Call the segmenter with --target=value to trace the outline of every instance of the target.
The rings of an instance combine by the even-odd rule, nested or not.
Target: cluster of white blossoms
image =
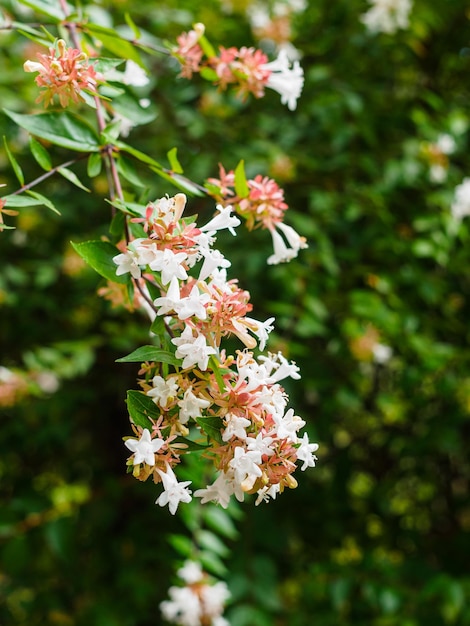
[[[361,20],[371,33],[382,33],[392,34],[401,29],[407,29],[409,26],[409,18],[412,7],[412,0],[369,0],[371,5],[367,12],[361,16]]]
[[[188,450],[183,441],[192,432],[199,443],[205,446],[204,455],[212,460],[216,474],[215,482],[194,492],[202,503],[213,501],[226,508],[232,495],[242,502],[246,493],[257,494],[257,503],[273,498],[286,487],[293,488],[298,484],[292,474],[300,463],[302,471],[315,465],[317,444],[310,443],[307,434],[297,434],[306,424],[288,405],[288,397],[280,382],[287,378],[300,379],[299,368],[280,353],[255,356],[252,349],[264,350],[274,318],[262,322],[252,318],[248,292],[239,288],[236,280],[227,280],[228,260],[213,246],[218,230],[227,229],[233,234],[240,221],[229,207],[218,206],[216,215],[204,226],[198,228],[192,218],[182,218],[186,198],[183,193],[172,198],[163,198],[147,206],[138,222],[139,235],[127,243],[125,251],[114,257],[118,275],[130,273],[151,302],[153,317],[162,316],[167,333],[166,344],[172,352],[173,363],[171,368],[158,362],[143,363],[139,384],[147,403],[148,426],[134,425],[134,432],[139,438],[128,438],[125,443],[132,454],[127,463],[135,477],[145,481],[150,476],[165,489],[156,502],[174,514],[180,502],[189,502],[192,496],[188,481],[179,482],[174,470]],[[246,347],[234,356],[227,355],[221,344],[228,335],[236,336]]]
[[[179,626],[229,626],[229,622],[222,616],[225,604],[230,597],[227,585],[221,581],[214,582],[203,572],[199,563],[192,561],[187,561],[177,573],[180,579],[184,582],[186,586],[172,586],[169,590],[170,599],[160,603],[160,609],[165,620]]]
[[[470,215],[470,178],[466,177],[455,189],[454,199],[451,206],[451,213],[455,220],[460,221],[465,217]]]

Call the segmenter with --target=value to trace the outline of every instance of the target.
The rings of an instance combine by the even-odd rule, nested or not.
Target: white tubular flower
[[[223,254],[218,250],[203,248],[199,250],[204,259],[198,280],[202,280],[203,281],[214,273],[217,269],[221,268],[225,269],[231,266],[231,262],[223,256]]]
[[[298,250],[293,248],[288,248],[284,240],[279,233],[274,229],[270,230],[273,241],[274,254],[267,259],[267,264],[272,265],[290,261],[297,256]]]
[[[173,344],[177,346],[175,354],[176,358],[183,358],[182,366],[184,370],[197,364],[201,371],[206,371],[208,364],[209,356],[218,352],[215,349],[207,345],[204,335],[198,333],[194,338],[191,327],[187,326],[181,335],[171,340]]]
[[[175,312],[179,310],[180,302],[181,302],[180,295],[180,291],[178,278],[173,275],[166,295],[155,299],[153,303],[155,307],[160,307],[157,312],[157,315],[165,315],[171,312]]]
[[[222,508],[226,509],[229,504],[231,496],[234,492],[233,482],[229,479],[225,473],[221,473],[214,482],[213,484],[203,489],[199,489],[194,492],[194,497],[201,497],[201,504],[212,502],[219,504]]]
[[[125,445],[130,451],[134,453],[134,465],[137,465],[143,462],[151,466],[155,465],[155,453],[158,452],[165,443],[163,439],[157,438],[152,439],[148,429],[144,429],[139,440],[129,439],[125,441]]]
[[[304,249],[308,247],[305,238],[300,236],[292,227],[280,221],[276,226],[282,232],[290,246],[295,250]]]
[[[153,388],[147,391],[147,395],[152,398],[152,400],[162,408],[166,408],[166,406],[174,400],[178,393],[179,388],[175,378],[171,377],[166,380],[157,375],[152,380]]]
[[[361,20],[372,34],[381,32],[389,34],[393,34],[399,29],[406,29],[409,25],[409,15],[412,8],[412,4],[411,0],[370,0],[371,6],[368,11],[361,16]]]
[[[170,512],[173,516],[175,514],[180,502],[187,503],[192,500],[191,491],[186,487],[193,481],[186,481],[179,483],[173,471],[167,462],[166,467],[166,473],[157,468],[157,470],[162,480],[164,491],[158,498],[155,503],[162,507],[168,504]]]
[[[280,439],[286,439],[294,443],[298,442],[297,431],[305,425],[305,421],[298,416],[295,415],[293,409],[289,409],[283,417],[273,415],[274,422],[276,423],[277,429],[277,434]]]
[[[116,270],[116,275],[119,276],[130,272],[132,276],[135,280],[141,277],[141,270],[138,262],[138,258],[135,252],[130,251],[126,251],[113,257],[113,262],[118,266]]]
[[[259,350],[264,351],[267,341],[269,337],[269,333],[273,330],[274,326],[272,324],[276,318],[272,317],[264,322],[261,322],[245,316],[245,320],[248,324],[251,331],[257,336],[259,343]]]
[[[205,320],[207,316],[207,312],[205,306],[211,299],[210,295],[206,293],[200,293],[197,286],[195,284],[190,293],[187,297],[181,299],[178,306],[178,317],[181,321],[193,316],[194,316],[201,320]]]
[[[287,54],[285,50],[281,50],[277,59],[269,63],[263,65],[262,69],[270,70],[271,74],[268,79],[266,86],[278,92],[281,96],[281,103],[286,104],[291,111],[295,110],[297,106],[297,101],[302,91],[304,83],[304,73],[302,68],[296,60],[291,67]]]
[[[318,450],[318,444],[314,443],[310,443],[307,433],[305,433],[300,441],[300,445],[297,451],[297,459],[304,462],[301,468],[302,472],[309,467],[314,467],[317,457],[313,453]]]
[[[279,484],[272,484],[274,485],[264,487],[257,492],[258,496],[255,502],[255,506],[257,506],[262,502],[269,502],[270,499],[275,499],[280,490]]]
[[[274,440],[272,437],[264,435],[260,432],[255,438],[251,437],[246,440],[248,451],[255,451],[259,452],[263,456],[271,456],[274,454],[274,450],[270,446]]]
[[[195,418],[201,417],[201,410],[210,407],[211,402],[202,398],[198,397],[192,393],[192,387],[189,387],[185,392],[183,398],[178,403],[179,408],[180,406],[179,418],[180,424],[186,424],[190,418],[197,419]]]
[[[200,626],[201,608],[200,602],[198,596],[188,587],[178,587],[172,586],[168,591],[170,599],[160,603],[160,609],[165,620],[183,626]]]
[[[247,435],[246,428],[251,425],[251,421],[245,418],[234,415],[229,413],[225,417],[227,424],[225,429],[222,435],[222,441],[227,442],[234,436],[242,440],[247,440]]]
[[[214,216],[207,224],[200,228],[201,231],[210,233],[217,230],[228,229],[231,234],[235,236],[236,234],[234,228],[240,225],[240,219],[232,214],[233,208],[230,206],[223,207],[222,205],[217,205],[216,208],[219,213]]]
[[[174,276],[181,280],[186,280],[188,276],[183,264],[186,260],[188,256],[185,252],[181,252],[175,253],[167,248],[163,251],[158,251],[158,253],[155,257],[149,264],[150,269],[153,271],[161,272],[161,278],[163,285],[168,284]]]
[[[440,151],[444,154],[449,155],[455,152],[457,145],[455,140],[452,136],[447,133],[439,134],[436,144]]]
[[[229,465],[234,471],[235,480],[239,483],[243,491],[249,491],[253,486],[257,478],[261,476],[262,472],[259,466],[261,462],[261,456],[260,452],[255,450],[249,452],[240,446],[235,448],[234,452],[234,456],[229,463]]]
[[[193,584],[199,582],[203,577],[203,572],[200,563],[192,561],[187,561],[177,572],[177,574],[182,580],[188,584]]]
[[[220,620],[224,607],[225,602],[230,598],[230,593],[225,582],[221,581],[211,585],[204,585],[200,591],[202,603],[205,615],[209,616],[214,620],[218,620],[218,623],[221,624]],[[212,625],[215,623],[212,620]]]

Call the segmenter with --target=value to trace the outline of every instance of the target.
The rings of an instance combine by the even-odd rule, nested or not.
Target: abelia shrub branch
[[[298,61],[290,62],[285,50],[280,51],[277,59],[270,62],[266,54],[260,50],[252,47],[233,47],[227,48],[220,46],[217,54],[204,35],[205,28],[203,24],[198,23],[188,32],[182,33],[177,39],[178,45],[171,50],[172,54],[179,60],[182,66],[180,76],[190,79],[196,72],[223,90],[230,85],[234,86],[238,94],[243,98],[250,94],[257,98],[264,97],[266,88],[272,89],[281,95],[281,102],[287,105],[290,110],[295,110],[303,87],[304,79],[303,71]]]

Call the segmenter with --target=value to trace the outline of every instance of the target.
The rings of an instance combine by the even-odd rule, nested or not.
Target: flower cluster
[[[132,454],[127,463],[136,478],[144,480],[152,476],[155,483],[162,482],[164,490],[156,502],[162,506],[168,504],[171,513],[175,513],[180,502],[190,502],[189,482],[179,483],[173,470],[192,446],[198,445],[212,461],[217,474],[214,483],[193,493],[204,502],[213,501],[226,508],[232,495],[242,502],[245,493],[257,493],[257,503],[274,497],[286,487],[296,487],[296,482],[292,475],[300,461],[302,470],[315,465],[317,445],[310,443],[307,435],[297,435],[305,422],[287,407],[288,397],[280,382],[289,377],[299,379],[298,367],[280,353],[254,356],[253,348],[264,350],[274,318],[261,322],[249,316],[252,309],[249,293],[239,287],[236,280],[228,280],[226,271],[231,263],[213,246],[218,230],[227,229],[232,232],[241,223],[229,207],[218,206],[216,215],[203,226],[198,228],[192,218],[182,218],[186,200],[183,193],[171,198],[163,198],[145,208],[142,217],[136,219],[142,236],[133,238],[122,253],[114,257],[117,275],[130,273],[147,299],[152,317],[161,317],[168,334],[166,346],[172,357],[167,365],[150,361],[142,364],[140,384],[147,408],[148,428],[134,424],[134,431],[138,438],[128,438],[125,443]],[[246,347],[235,356],[227,355],[221,344],[224,338],[231,335],[238,338]]]
[[[184,582],[186,586],[172,586],[169,590],[170,599],[161,603],[160,608],[165,621],[182,626],[228,626],[227,620],[222,617],[224,606],[230,595],[226,584],[220,581],[214,582],[202,570],[198,563],[188,560],[177,573],[180,579]]]
[[[288,207],[284,200],[284,192],[273,179],[259,175],[246,181],[247,194],[243,196],[236,194],[235,171],[226,172],[221,164],[219,170],[219,178],[208,178],[207,183],[207,188],[220,204],[233,206],[236,213],[246,219],[246,225],[250,230],[257,227],[261,227],[270,231],[273,240],[274,254],[269,257],[268,264],[275,264],[288,261],[297,256],[299,250],[308,247],[305,239],[297,234],[295,230],[283,222],[284,214]]]
[[[228,85],[233,85],[241,96],[246,96],[251,93],[257,98],[263,97],[265,93],[265,88],[273,89],[281,95],[281,102],[287,105],[290,110],[295,109],[303,87],[304,80],[303,71],[298,61],[290,62],[285,50],[281,50],[276,60],[268,62],[268,58],[261,50],[250,47],[243,47],[239,49],[235,47],[225,48],[220,46],[218,55],[214,52],[204,37],[204,25],[196,24],[193,30],[181,34],[177,39],[178,46],[172,48],[172,53],[180,62],[182,66],[181,76],[191,78],[194,73],[200,73],[222,89],[226,89]]]
[[[88,64],[88,57],[84,52],[67,46],[64,40],[58,39],[56,48],[49,48],[49,54],[37,54],[38,62],[28,60],[23,65],[25,72],[38,72],[35,82],[42,90],[36,102],[44,101],[44,107],[48,106],[53,103],[54,96],[58,96],[60,104],[64,108],[68,106],[70,101],[78,102],[83,100],[82,91],[96,92],[97,82],[100,78],[93,66]]]
[[[393,34],[399,29],[407,29],[409,26],[409,17],[412,7],[412,0],[370,0],[371,5],[367,12],[361,16],[361,20],[372,34],[381,32],[389,34]]]

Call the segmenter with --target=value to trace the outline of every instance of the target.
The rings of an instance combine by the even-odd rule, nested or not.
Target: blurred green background
[[[233,552],[225,561],[233,600],[226,614],[233,626],[429,626],[470,624],[470,477],[469,224],[454,222],[450,210],[456,186],[470,173],[469,136],[470,9],[465,0],[414,0],[409,28],[392,34],[369,34],[359,17],[369,8],[365,0],[310,0],[304,10],[290,15],[291,43],[301,52],[306,84],[296,112],[287,111],[275,93],[244,102],[199,80],[175,79],[179,66],[164,56],[148,58],[152,84],[145,91],[156,117],[150,124],[133,129],[127,141],[160,160],[175,145],[187,176],[200,183],[218,173],[218,162],[232,170],[243,157],[249,177],[261,173],[274,177],[284,189],[290,209],[285,220],[308,238],[309,247],[288,265],[267,267],[272,241],[264,230],[218,239],[232,263],[231,275],[251,292],[256,319],[277,318],[269,349],[281,349],[301,367],[302,379],[288,386],[292,405],[306,421],[310,438],[320,444],[318,467],[299,476],[299,487],[267,505],[241,507],[235,530],[227,528],[223,539]],[[91,195],[53,178],[37,188],[60,208],[60,217],[44,208],[28,208],[6,222],[18,227],[0,234],[0,622],[1,626],[148,626],[162,623],[158,609],[181,559],[174,536],[186,532],[183,523],[155,505],[156,490],[125,475],[126,452],[121,437],[129,433],[124,393],[134,386],[138,368],[114,360],[149,341],[146,317],[116,308],[95,293],[104,283],[77,258],[69,243],[106,236],[109,222],[105,180],[95,178]],[[172,40],[195,21],[203,22],[213,45],[261,45],[247,17],[250,2],[175,0],[136,2],[83,2],[95,22],[120,26],[128,10],[136,23],[161,40]],[[0,30],[0,103],[11,111],[30,112],[37,94],[32,76],[23,73],[22,63],[37,50],[32,42],[14,33]],[[43,172],[30,155],[25,134],[0,114],[0,127],[30,181]],[[9,194],[18,186],[4,152],[0,152],[0,179]],[[176,192],[164,180],[148,178],[150,199]],[[34,22],[38,18],[11,0],[1,5],[19,20]],[[189,200],[192,210],[209,217],[214,203],[200,198]],[[438,150],[441,135],[450,135],[455,145],[450,155]],[[272,41],[263,42],[272,57],[275,53]],[[75,170],[87,181],[85,164]],[[67,153],[57,148],[57,163]]]

